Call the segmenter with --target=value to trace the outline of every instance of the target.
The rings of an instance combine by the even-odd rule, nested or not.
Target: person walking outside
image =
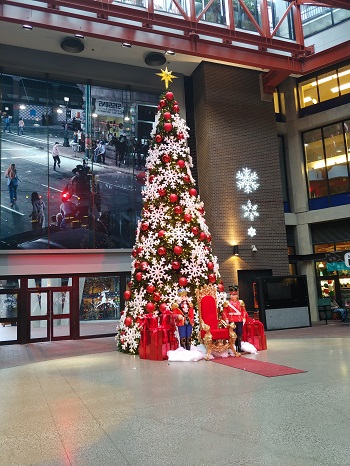
[[[58,164],[59,169],[60,167],[60,163],[61,163],[60,159],[60,155],[59,142],[55,142],[54,147],[53,145],[52,156],[54,161],[54,165],[53,167],[54,171],[58,171],[56,169],[56,164]]]
[[[5,172],[5,176],[7,179],[7,183],[9,192],[10,200],[10,205],[12,208],[14,204],[17,199],[17,189],[19,180],[18,178],[16,166],[14,163],[11,163]]]
[[[24,127],[25,125],[23,119],[24,118],[20,118],[18,124],[18,135],[22,136],[24,132]]]
[[[32,208],[32,213],[28,216],[32,218],[31,219],[32,226],[32,230],[39,231],[44,227],[45,221],[45,215],[44,213],[46,206],[43,200],[42,200],[37,192],[32,192],[31,198]]]

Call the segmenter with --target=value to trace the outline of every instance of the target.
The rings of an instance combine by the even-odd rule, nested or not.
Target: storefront
[[[48,276],[44,277],[0,277],[0,344],[19,343],[24,343],[109,336],[114,335],[120,317],[121,309],[124,303],[121,291],[125,289],[126,283],[130,278],[130,274],[126,273],[106,274],[97,276],[87,275]]]

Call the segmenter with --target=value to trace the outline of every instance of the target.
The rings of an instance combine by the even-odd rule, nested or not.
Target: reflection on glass
[[[350,67],[348,64],[347,66],[329,71],[318,76],[301,82],[298,85],[300,105],[303,108],[338,97],[342,95],[350,93]]]
[[[0,294],[0,319],[12,318],[16,318],[18,314],[18,295],[16,294]]]
[[[27,156],[16,163],[21,181],[18,191],[17,201],[12,208],[6,209],[1,217],[0,236],[2,249],[65,249],[128,248],[133,246],[135,229],[142,206],[141,191],[144,183],[145,161],[149,146],[149,139],[159,95],[130,90],[115,89],[28,77],[2,74],[0,78],[3,98],[2,105],[2,116],[3,130],[1,134],[0,157],[6,156],[6,163],[16,156],[15,143],[20,138]],[[36,192],[45,205],[44,213],[45,219],[39,228],[35,228],[35,206]],[[1,178],[1,202],[10,205],[5,176]],[[53,149],[56,144],[59,160],[54,164]],[[38,172],[38,163],[42,168]],[[19,215],[13,215],[12,209]]]
[[[40,292],[34,293],[30,293],[30,315],[32,316],[47,315],[48,309],[48,294],[45,292]]]
[[[330,194],[335,194],[349,191],[349,182],[348,171],[347,156],[345,152],[343,130],[342,124],[337,124],[325,127],[323,131],[324,135],[324,141],[326,156],[327,174],[329,182],[329,186]]]
[[[107,277],[80,277],[79,281],[80,285],[80,336],[108,333],[115,333],[116,323],[120,316],[120,277],[109,276]]]
[[[30,339],[37,339],[41,338],[44,339],[48,338],[48,324],[47,320],[38,320],[34,321],[30,321]]]
[[[69,317],[64,319],[54,319],[53,322],[53,338],[60,337],[70,336],[70,321]]]
[[[70,295],[69,291],[58,291],[52,293],[52,301],[53,299],[52,306],[53,313],[54,315],[63,314],[69,314],[70,312]]]
[[[6,322],[2,322],[4,323],[0,323],[0,342],[11,341],[17,341],[17,322],[11,322],[13,323]]]
[[[323,146],[322,133],[320,129],[304,133],[303,138],[308,179],[309,189],[309,194],[310,198],[314,198],[326,196],[328,194],[328,190]]]

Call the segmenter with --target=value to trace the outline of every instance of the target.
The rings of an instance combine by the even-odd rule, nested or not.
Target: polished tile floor
[[[305,370],[306,373],[270,378],[260,376],[210,362],[159,362],[144,360],[116,352],[114,338],[4,346],[0,349],[0,466],[193,466],[259,465],[274,466],[337,466],[350,464],[350,327],[323,323],[309,328],[268,332],[268,350],[248,357]]]

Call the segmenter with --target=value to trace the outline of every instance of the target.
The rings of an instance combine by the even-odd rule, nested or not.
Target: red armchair
[[[216,290],[213,286],[207,285],[202,288],[197,290],[197,297],[199,313],[200,327],[200,338],[205,346],[207,351],[205,358],[208,361],[213,350],[220,353],[229,349],[237,356],[241,356],[235,349],[235,343],[237,336],[234,330],[235,326],[234,322],[228,325],[223,321],[219,321],[216,300]]]

